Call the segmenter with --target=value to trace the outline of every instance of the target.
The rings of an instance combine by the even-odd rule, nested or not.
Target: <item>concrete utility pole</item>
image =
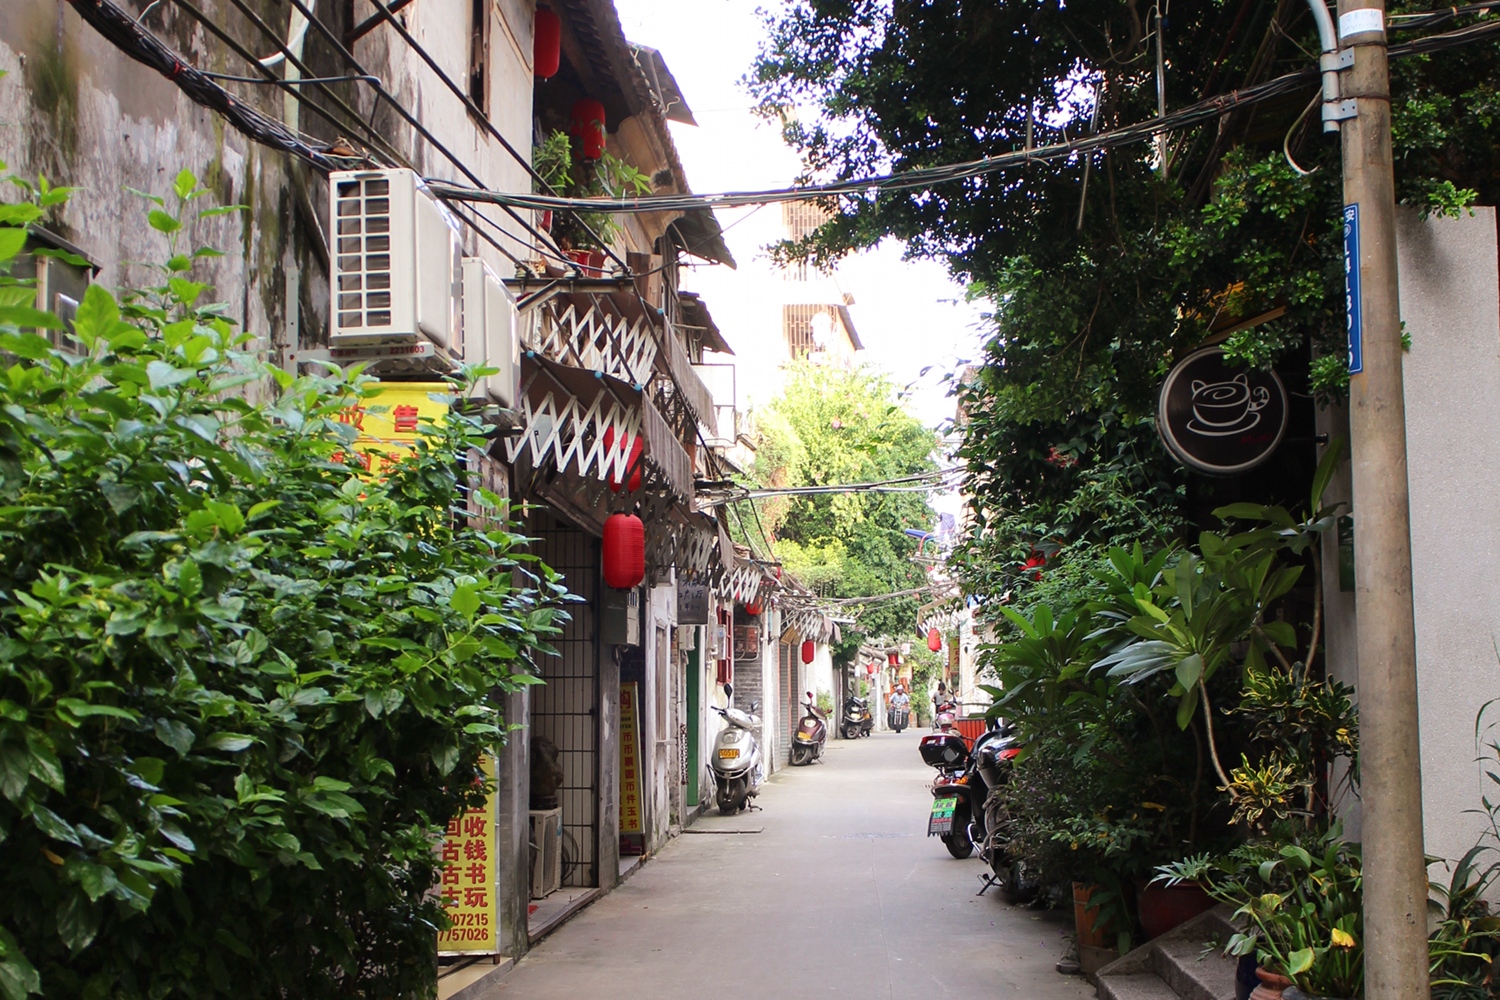
[[[1392,154],[1390,95],[1383,0],[1341,0],[1338,25],[1339,46],[1353,51],[1353,63],[1342,73],[1342,109],[1342,138],[1346,247],[1349,257],[1350,367],[1350,418],[1354,512],[1356,523],[1356,599],[1363,855],[1365,997],[1369,1000],[1420,1000],[1429,996],[1426,906],[1428,891],[1424,854],[1406,444]]]

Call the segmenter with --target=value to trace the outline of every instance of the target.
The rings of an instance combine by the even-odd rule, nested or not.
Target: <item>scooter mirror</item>
[[[806,691],[806,698],[810,701],[814,700],[814,695],[812,691]]]
[[[723,687],[726,697],[732,697],[733,691],[732,684],[728,683],[724,683]]]

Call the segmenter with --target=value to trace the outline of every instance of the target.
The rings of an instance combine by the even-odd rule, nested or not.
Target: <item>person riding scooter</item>
[[[906,728],[910,720],[910,697],[903,688],[898,688],[890,699],[889,708],[889,728],[896,732],[900,732]]]
[[[945,731],[956,730],[955,722],[958,714],[958,704],[950,695],[943,682],[939,682],[937,691],[934,697],[934,708],[933,731]]]

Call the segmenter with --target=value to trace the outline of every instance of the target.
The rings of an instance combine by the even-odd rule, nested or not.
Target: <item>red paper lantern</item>
[[[540,7],[536,10],[534,26],[534,51],[533,56],[534,76],[539,79],[549,79],[557,73],[560,67],[561,21],[560,16],[546,7]]]
[[[942,647],[942,642],[939,630],[934,627],[928,630],[927,641],[928,649],[934,652],[940,651]]]
[[[581,141],[583,157],[590,160],[598,160],[604,152],[606,139],[606,116],[603,104],[597,100],[589,98],[577,100],[572,108],[570,134]]]
[[[607,586],[616,589],[630,589],[639,585],[645,577],[645,544],[643,523],[637,516],[617,513],[610,516],[605,522],[603,529],[602,559],[604,580]]]
[[[804,664],[811,664],[815,657],[815,644],[813,640],[808,639],[803,642],[801,649],[801,659]]]
[[[622,450],[629,449],[625,467],[629,473],[628,486],[624,487],[630,492],[640,489],[642,481],[642,464],[640,460],[643,450],[641,438],[628,436],[623,439]],[[609,452],[614,447],[615,435],[613,428],[607,426],[602,437],[605,451]],[[608,487],[617,494],[622,488],[622,481],[611,474]]]
[[[763,610],[758,600],[745,605],[746,614],[752,616],[759,616]]]

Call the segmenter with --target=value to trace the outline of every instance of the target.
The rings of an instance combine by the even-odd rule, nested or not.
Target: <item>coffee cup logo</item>
[[[1227,362],[1219,346],[1198,349],[1173,367],[1164,381],[1158,399],[1158,430],[1167,449],[1189,468],[1215,475],[1232,475],[1251,469],[1268,459],[1280,445],[1290,417],[1287,392],[1276,373]]]
[[[1186,428],[1196,435],[1208,437],[1223,437],[1242,433],[1256,426],[1261,421],[1261,412],[1270,400],[1270,392],[1263,386],[1250,386],[1247,374],[1241,373],[1233,378],[1211,383],[1199,380],[1191,381],[1191,402],[1192,416]]]

